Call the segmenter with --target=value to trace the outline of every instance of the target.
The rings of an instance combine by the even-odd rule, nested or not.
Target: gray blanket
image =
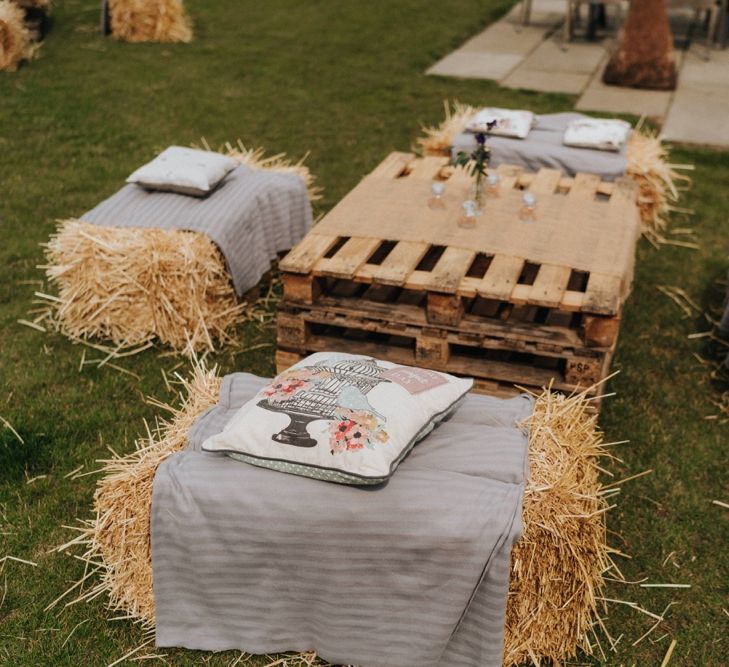
[[[204,233],[216,243],[225,258],[236,292],[241,295],[258,283],[260,279],[270,268],[270,263],[279,252],[290,249],[303,238],[312,226],[312,214],[306,186],[301,179],[294,175],[254,169],[242,165],[228,174],[221,185],[205,198],[165,192],[151,192],[131,183],[81,217],[85,221],[104,226],[179,229]]]
[[[491,166],[497,167],[501,164],[509,164],[521,166],[531,171],[535,171],[542,167],[559,169],[571,177],[580,171],[598,175],[604,180],[610,181],[624,174],[627,166],[626,147],[618,152],[614,152],[565,146],[562,142],[565,130],[571,121],[586,117],[578,113],[559,113],[537,116],[537,126],[532,129],[526,139],[519,139],[495,136],[490,136],[487,143],[491,150]],[[452,150],[452,157],[456,157],[459,151],[471,152],[476,146],[475,134],[464,132],[456,136]]]
[[[315,650],[329,662],[373,667],[501,667],[503,635],[511,546],[520,534],[527,438],[514,424],[532,413],[532,400],[523,395],[507,401],[471,395],[455,415],[414,448],[387,485],[366,488],[340,485],[253,467],[221,455],[199,451],[202,440],[224,427],[233,412],[263,386],[264,380],[246,373],[225,377],[219,404],[200,417],[189,434],[189,450],[173,455],[160,466],[154,482],[151,525],[157,646],[210,650],[237,649],[257,653]]]

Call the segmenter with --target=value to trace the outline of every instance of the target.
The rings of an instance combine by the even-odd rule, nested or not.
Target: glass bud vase
[[[480,215],[483,211],[487,195],[487,186],[486,179],[482,177],[476,177],[473,182],[470,191],[470,195],[469,199],[475,204],[475,214]]]

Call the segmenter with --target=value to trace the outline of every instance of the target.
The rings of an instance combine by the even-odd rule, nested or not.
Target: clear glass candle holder
[[[497,173],[489,173],[486,179],[486,190],[487,196],[492,197],[499,197],[499,177]]]
[[[462,207],[463,211],[458,223],[460,228],[471,229],[476,226],[477,216],[477,204],[472,200],[467,200],[463,202]]]
[[[524,222],[532,223],[536,221],[536,212],[537,198],[532,192],[528,191],[523,194],[521,207],[519,213],[519,218]]]
[[[445,209],[445,204],[444,198],[445,190],[445,183],[438,181],[434,181],[431,185],[431,195],[427,202],[430,209]]]

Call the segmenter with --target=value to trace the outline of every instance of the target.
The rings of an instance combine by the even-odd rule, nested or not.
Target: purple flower
[[[482,132],[480,132],[475,134],[475,138],[477,142],[480,146],[484,146],[486,141],[486,134]]]

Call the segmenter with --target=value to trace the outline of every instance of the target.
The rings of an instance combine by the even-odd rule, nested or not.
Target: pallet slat
[[[357,271],[356,277],[364,282],[373,282],[382,284],[398,286],[403,284],[407,278],[415,269],[430,247],[428,243],[417,243],[402,241],[397,243],[388,256],[379,265],[365,264]]]
[[[379,239],[365,238],[351,238],[331,257],[324,257],[318,260],[312,270],[319,275],[341,278],[351,278],[379,246],[381,242]]]
[[[334,246],[338,239],[336,236],[327,236],[310,233],[280,261],[280,269],[285,272],[300,273],[307,273],[311,271],[316,262]]]
[[[455,294],[462,280],[476,256],[476,251],[459,248],[447,247],[431,272],[430,279],[423,287],[427,290]]]
[[[571,273],[569,268],[546,264],[541,266],[527,298],[527,302],[531,304],[548,307],[558,307],[562,301]]]
[[[524,264],[524,259],[502,255],[495,255],[486,273],[482,279],[477,289],[478,293],[481,297],[508,301],[520,275]]]

